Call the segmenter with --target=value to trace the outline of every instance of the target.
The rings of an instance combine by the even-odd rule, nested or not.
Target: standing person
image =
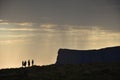
[[[28,67],[30,67],[30,60],[28,60]]]
[[[34,60],[32,58],[32,67],[34,64]]]
[[[25,60],[24,63],[25,68],[27,63]]]

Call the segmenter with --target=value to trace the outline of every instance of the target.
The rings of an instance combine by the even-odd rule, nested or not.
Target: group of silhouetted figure
[[[34,65],[34,60],[31,61],[31,65],[30,63],[30,60],[26,61],[22,61],[22,67],[27,67],[28,64],[28,68],[29,67]]]

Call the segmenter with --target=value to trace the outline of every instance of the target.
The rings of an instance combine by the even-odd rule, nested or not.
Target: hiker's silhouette
[[[26,63],[27,65],[26,61],[22,61],[22,67],[26,67]]]
[[[24,65],[26,67],[27,62],[25,60]]]
[[[28,67],[30,67],[30,60],[28,60]]]
[[[34,64],[34,60],[32,60],[32,67]]]
[[[30,66],[30,62],[33,67],[34,63],[34,60],[32,59],[31,63],[29,59],[28,62],[24,61],[22,61],[22,67],[26,67],[28,65],[29,68]]]

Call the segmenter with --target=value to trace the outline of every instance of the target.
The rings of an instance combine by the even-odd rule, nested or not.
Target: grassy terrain
[[[109,64],[111,63],[106,64],[100,63],[99,64],[95,63],[93,64],[87,64],[71,65],[56,65],[52,64],[54,65],[42,66],[34,66],[26,68],[22,68],[8,69],[1,69],[0,72],[0,80],[120,80],[120,63],[113,63]]]

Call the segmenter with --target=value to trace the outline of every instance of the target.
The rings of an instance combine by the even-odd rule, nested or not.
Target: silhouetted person
[[[30,60],[28,60],[28,67],[30,67]]]
[[[27,63],[25,60],[24,63],[25,68]]]
[[[26,67],[27,63],[26,61],[22,61],[22,67]]]
[[[34,64],[34,60],[32,60],[32,67]]]

